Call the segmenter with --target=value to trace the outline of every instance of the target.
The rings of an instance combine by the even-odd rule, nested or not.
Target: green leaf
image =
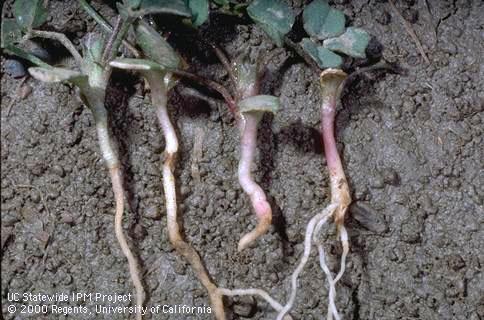
[[[208,20],[209,14],[209,5],[208,0],[188,0],[188,6],[191,11],[192,15],[192,22],[195,27],[197,27],[201,25],[206,21]]]
[[[135,28],[136,40],[146,57],[163,66],[169,69],[177,69],[181,64],[181,59],[175,51],[159,33],[150,26],[144,23],[139,23]]]
[[[46,63],[34,55],[20,48],[16,47],[12,45],[6,45],[4,48],[5,51],[9,53],[29,61],[35,65],[36,65],[44,67],[50,67],[50,65]]]
[[[303,14],[304,28],[309,35],[319,40],[323,40],[332,37],[340,36],[345,30],[345,17],[343,12],[330,7],[326,0],[315,0],[305,8]]]
[[[146,71],[161,71],[159,72],[165,71],[165,68],[159,64],[147,59],[122,58],[118,58],[108,63],[113,67],[121,69],[129,70]]]
[[[259,113],[270,112],[274,114],[278,111],[280,107],[280,103],[279,98],[269,95],[257,95],[244,99],[238,103],[239,111],[242,113]]]
[[[220,6],[226,6],[230,5],[230,4],[229,0],[213,0],[211,1]]]
[[[138,12],[134,13],[129,4],[129,3],[122,2],[124,3],[118,2],[116,4],[117,9],[119,13],[122,18],[127,20],[132,18],[137,15],[138,15]],[[83,7],[86,11],[86,6],[84,5]],[[90,15],[94,17],[95,16],[91,13]],[[112,31],[112,27],[110,26],[109,27]],[[98,20],[100,19],[96,19],[96,21]]]
[[[342,57],[323,47],[322,46],[318,46],[315,42],[308,38],[304,38],[301,42],[301,46],[305,52],[309,54],[318,65],[321,69],[332,68],[337,68],[341,66],[343,62]]]
[[[16,0],[14,4],[13,10],[18,24],[23,30],[27,31],[40,26],[47,20],[47,10],[44,6],[44,0]]]
[[[50,83],[65,82],[70,82],[80,87],[81,89],[87,85],[88,81],[88,77],[79,72],[70,69],[62,68],[51,67],[47,68],[43,67],[32,67],[28,69],[28,70],[32,77],[36,79],[41,81]]]
[[[265,31],[278,46],[282,46],[284,37],[291,29],[294,23],[295,16],[290,7],[282,0],[254,0],[247,8],[247,12],[252,19]]]
[[[232,13],[236,14],[237,15],[242,15],[246,10],[249,4],[247,3],[234,3],[233,6],[232,10],[231,8]]]
[[[18,25],[15,19],[3,19],[1,23],[1,47],[4,48],[9,45],[19,42],[22,36],[21,30],[20,30]]]
[[[355,58],[365,58],[366,56],[365,51],[368,45],[370,39],[370,35],[364,30],[359,28],[350,27],[346,29],[345,33],[340,36],[336,38],[332,38],[324,40],[323,46],[330,50],[342,53]]]
[[[170,14],[177,15],[185,17],[191,17],[191,12],[186,3],[185,0],[142,0],[139,9],[139,15],[156,14]]]
[[[125,0],[124,2],[125,4],[133,9],[135,9],[139,7],[141,3],[141,0]]]

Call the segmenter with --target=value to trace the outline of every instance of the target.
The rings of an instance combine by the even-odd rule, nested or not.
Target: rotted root
[[[272,213],[269,205],[267,204],[269,210],[268,214],[258,217],[258,222],[256,228],[243,236],[240,240],[238,244],[238,250],[239,252],[245,249],[253,242],[258,238],[266,233],[269,229],[272,222]]]

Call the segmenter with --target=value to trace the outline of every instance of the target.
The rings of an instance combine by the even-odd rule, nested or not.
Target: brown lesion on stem
[[[334,124],[335,120],[337,103],[348,75],[343,71],[339,69],[326,69],[321,73],[320,78],[321,91],[323,103],[321,113],[321,132],[327,164],[330,173],[331,187],[331,203],[337,204],[337,208],[333,214],[335,222],[339,229],[343,225],[346,212],[351,202],[351,198],[349,190],[349,186],[346,178],[341,160],[336,146],[336,142],[334,134]]]
[[[337,209],[334,214],[334,220],[339,230],[340,227],[344,225],[344,221],[347,210],[351,203],[352,202],[349,190],[349,186],[346,179],[341,179],[339,182],[338,190],[332,190],[332,193],[338,192],[339,198],[338,202],[339,205]]]

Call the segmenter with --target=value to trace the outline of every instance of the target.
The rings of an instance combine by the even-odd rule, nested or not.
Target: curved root
[[[284,307],[279,313],[276,320],[283,320],[285,315],[287,314],[292,307],[296,297],[297,289],[298,276],[302,271],[310,256],[313,237],[314,230],[316,225],[321,225],[329,219],[333,214],[338,206],[331,204],[323,210],[323,212],[313,217],[308,224],[306,229],[303,255],[299,264],[293,273],[291,277],[291,292],[288,301]]]
[[[238,250],[239,252],[245,249],[246,248],[259,237],[263,235],[269,230],[272,220],[272,214],[270,214],[260,218],[257,225],[255,229],[244,235],[239,241],[238,246]]]
[[[336,289],[335,285],[341,278],[344,273],[345,269],[346,262],[346,258],[349,251],[349,246],[348,237],[346,229],[343,225],[339,226],[340,239],[342,243],[343,251],[340,264],[340,269],[334,280],[331,272],[326,264],[325,259],[325,254],[323,246],[319,241],[318,238],[321,228],[325,221],[321,220],[318,224],[315,229],[314,236],[314,240],[317,246],[319,254],[319,258],[320,266],[323,271],[327,277],[328,281],[329,288],[328,299],[328,308],[327,319],[332,320],[334,315],[335,320],[341,320],[335,302],[336,293]]]
[[[127,257],[131,279],[135,287],[136,304],[140,307],[142,306],[145,298],[145,294],[141,279],[137,262],[129,247],[123,232],[122,222],[124,207],[124,193],[122,184],[121,171],[119,167],[110,168],[110,172],[116,204],[115,219],[115,233],[123,254]],[[142,320],[142,313],[136,313],[136,320]]]

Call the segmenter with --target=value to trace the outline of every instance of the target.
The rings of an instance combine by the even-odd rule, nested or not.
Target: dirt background
[[[346,222],[352,243],[346,272],[338,286],[337,304],[343,319],[484,319],[483,232],[484,212],[483,129],[484,74],[482,58],[484,38],[482,1],[403,1],[397,6],[412,25],[432,63],[426,64],[386,1],[339,1],[334,5],[344,11],[352,25],[364,27],[381,42],[384,57],[405,69],[407,74],[383,74],[358,80],[347,90],[337,120],[337,133],[355,202]],[[238,255],[235,247],[241,235],[255,226],[249,203],[237,183],[238,132],[224,105],[195,98],[188,85],[182,84],[172,94],[170,108],[180,136],[181,152],[177,169],[180,208],[187,240],[197,249],[218,286],[232,288],[261,287],[280,301],[285,301],[289,278],[300,257],[306,223],[329,202],[328,177],[317,133],[319,92],[317,78],[304,63],[286,51],[274,57],[264,88],[281,98],[283,111],[273,117],[265,117],[260,129],[256,176],[273,203],[277,225],[254,246]],[[14,104],[8,116],[7,109],[19,82],[2,73],[1,143],[2,295],[4,319],[92,319],[86,315],[8,315],[6,293],[100,292],[104,294],[133,292],[126,263],[113,234],[114,203],[107,172],[99,156],[92,116],[76,97],[74,90],[65,85],[48,85],[29,79],[32,94]],[[164,142],[149,102],[135,96],[126,81],[113,82],[115,100],[111,102],[115,132],[122,153],[129,204],[124,224],[142,264],[149,306],[160,304],[208,306],[206,293],[182,259],[177,256],[168,242],[159,168]],[[292,315],[297,319],[325,319],[327,288],[314,252],[300,280],[300,289]],[[274,50],[264,34],[252,26],[235,21],[236,38],[229,38],[230,28],[221,28],[226,18],[212,19],[212,25],[203,31],[222,35],[224,49],[232,56],[246,43],[254,50]],[[51,24],[79,38],[92,28],[74,2],[50,1],[52,12]],[[263,301],[244,298],[226,301],[233,319],[273,319],[276,315]],[[193,69],[222,82],[226,77],[211,55],[189,52]],[[333,225],[324,232],[331,269],[337,268],[341,251]],[[164,315],[149,315],[145,319],[211,319],[209,315]],[[200,158],[193,154],[195,137],[203,133]],[[95,319],[124,319],[128,316],[98,315]],[[113,11],[106,6],[101,13],[112,17]],[[293,6],[300,9],[305,2],[293,0]],[[71,13],[75,18],[65,23]]]

